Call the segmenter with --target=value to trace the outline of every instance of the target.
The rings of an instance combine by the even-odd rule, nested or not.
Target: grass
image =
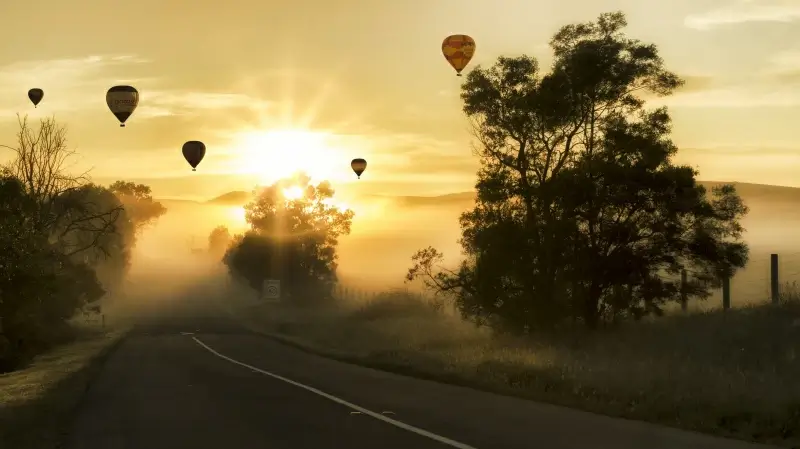
[[[309,310],[274,304],[235,309],[248,326],[310,351],[377,368],[627,418],[649,421],[691,430],[790,447],[800,447],[800,292],[796,285],[786,285],[780,305],[753,305],[724,312],[720,310],[681,315],[627,325],[620,329],[590,334],[528,338],[498,337],[459,318],[419,296],[400,291],[384,293],[365,301],[350,301],[336,308]]]
[[[92,378],[96,374],[105,358],[125,334],[124,329],[104,330],[96,325],[76,325],[76,337],[72,342],[59,346],[39,356],[27,368],[0,375],[0,447],[19,449],[40,449],[60,447],[72,415],[79,404]]]

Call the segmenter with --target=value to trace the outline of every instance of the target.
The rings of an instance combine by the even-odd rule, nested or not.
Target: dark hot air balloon
[[[43,98],[44,93],[42,89],[38,88],[33,88],[28,91],[28,97],[35,107],[38,107],[38,105],[41,101]]]
[[[464,35],[451,35],[444,39],[442,46],[442,52],[448,62],[456,71],[458,76],[462,76],[461,73],[473,57],[476,47],[475,41],[470,36]]]
[[[203,159],[206,151],[206,147],[202,142],[198,141],[188,141],[183,144],[182,151],[183,155],[186,160],[192,167],[195,172],[196,168]]]
[[[356,158],[351,161],[351,167],[358,177],[360,179],[361,174],[366,170],[367,164],[366,160],[361,158]]]
[[[120,122],[120,127],[125,127],[125,122],[132,114],[138,105],[139,97],[139,93],[134,87],[125,85],[119,85],[109,89],[106,96],[107,106]]]

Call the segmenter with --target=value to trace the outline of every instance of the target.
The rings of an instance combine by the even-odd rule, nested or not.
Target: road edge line
[[[253,366],[224,355],[215,350],[193,335],[192,339],[198,344],[214,355],[229,362],[249,369],[305,390],[329,400],[391,425],[407,431],[433,440],[457,449],[478,449],[474,447],[442,436],[382,415],[342,399],[320,390]]]

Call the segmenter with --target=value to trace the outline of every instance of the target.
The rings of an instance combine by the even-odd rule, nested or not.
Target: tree
[[[232,238],[231,234],[226,226],[218,226],[212,230],[208,238],[209,248],[209,253],[216,258],[221,259],[224,255],[231,242]]]
[[[256,190],[254,200],[245,206],[246,216],[250,229],[242,235],[236,235],[224,259],[231,273],[246,280],[254,288],[260,290],[263,280],[271,278],[281,280],[282,289],[296,300],[308,300],[329,297],[336,278],[336,247],[340,236],[349,234],[353,211],[339,209],[329,203],[335,192],[327,181],[312,185],[307,175],[300,173],[265,188]],[[299,198],[291,197],[285,193],[292,189],[303,193]]]
[[[75,152],[67,147],[66,130],[52,119],[43,119],[37,128],[31,127],[26,118],[20,118],[16,146],[2,146],[12,150],[15,156],[2,170],[0,181],[0,371],[11,368],[64,337],[69,327],[67,321],[84,304],[100,299],[106,292],[97,275],[101,265],[126,264],[129,246],[123,235],[133,233],[131,223],[121,202],[107,189],[90,183],[87,174],[72,175],[67,164]]]
[[[87,172],[75,175],[69,173],[67,163],[77,152],[67,147],[66,128],[51,118],[41,120],[38,129],[31,128],[26,117],[18,117],[19,128],[16,146],[0,145],[15,152],[15,158],[4,168],[9,174],[20,181],[26,193],[36,203],[38,211],[34,219],[39,230],[46,233],[51,240],[56,242],[66,255],[75,255],[94,248],[106,251],[98,242],[102,236],[113,231],[115,222],[124,209],[120,206],[106,209],[100,208],[77,192],[89,181]],[[89,239],[83,238],[87,235],[92,235]],[[79,238],[77,234],[84,236]]]
[[[115,289],[119,287],[130,266],[131,250],[135,247],[137,235],[145,228],[154,224],[167,210],[161,203],[153,199],[151,188],[147,185],[126,181],[118,180],[110,185],[107,189],[97,186],[93,186],[93,191],[99,204],[103,204],[123,209],[124,213],[116,222],[116,231],[113,243],[117,251],[113,255],[106,258],[95,265],[98,275],[102,279],[105,286],[110,289]]]
[[[646,111],[642,92],[665,96],[683,83],[676,75],[666,70],[655,46],[627,37],[622,31],[627,24],[622,12],[601,14],[596,22],[564,26],[549,42],[556,58],[549,73],[541,74],[535,58],[501,58],[490,68],[478,67],[469,74],[462,88],[464,111],[472,122],[482,169],[478,172],[476,206],[461,217],[462,245],[467,257],[454,272],[436,268],[442,256],[432,247],[415,254],[408,279],[423,278],[434,290],[451,293],[463,314],[479,320],[493,322],[516,331],[559,324],[568,318],[578,318],[593,329],[606,317],[659,313],[661,304],[679,297],[675,282],[665,277],[687,268],[697,276],[688,293],[700,297],[708,296],[709,282],[731,274],[747,261],[747,247],[741,240],[739,220],[747,211],[731,185],[717,190],[712,200],[695,181],[696,172],[690,167],[672,165],[670,158],[678,150],[669,139],[670,119],[666,108]]]
[[[83,239],[82,244],[87,245],[89,240],[96,238],[95,245],[77,256],[77,260],[82,261],[94,269],[98,278],[106,290],[111,293],[118,291],[121,287],[125,276],[130,268],[131,252],[135,245],[137,224],[131,216],[131,206],[124,206],[118,195],[108,188],[96,184],[88,183],[70,193],[75,201],[84,203],[100,211],[105,210],[119,210],[110,232],[97,236],[87,233],[77,234],[76,238]]]
[[[137,232],[145,227],[153,224],[156,220],[168,211],[160,202],[153,200],[151,189],[149,186],[121,180],[115,182],[109,186],[109,190],[114,193],[124,206],[131,220],[135,224]]]
[[[36,198],[28,194],[23,183],[19,179],[6,175],[0,178],[0,373],[17,366],[39,351],[45,349],[65,332],[66,322],[78,308],[87,302],[97,300],[105,293],[96,278],[94,273],[87,265],[73,261],[49,241],[47,234],[41,232],[35,219],[40,212]]]

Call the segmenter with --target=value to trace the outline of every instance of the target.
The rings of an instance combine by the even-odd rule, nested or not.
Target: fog
[[[410,257],[417,249],[432,245],[444,251],[450,259],[457,260],[460,248],[457,242],[459,235],[458,217],[462,206],[442,208],[430,207],[399,207],[384,199],[366,199],[357,204],[349,206],[356,211],[350,235],[341,238],[339,246],[339,277],[348,282],[357,284],[366,289],[401,285],[407,269],[410,265]],[[183,259],[180,255],[189,254],[192,248],[206,249],[208,234],[218,225],[227,225],[233,234],[246,230],[242,206],[223,206],[186,201],[162,200],[169,211],[139,237],[134,254],[134,265],[173,264],[175,260]]]
[[[343,284],[353,288],[375,292],[401,286],[412,255],[416,250],[431,245],[444,252],[448,263],[455,263],[460,257],[458,218],[461,212],[469,208],[472,200],[469,194],[461,194],[440,200],[381,197],[347,198],[347,202],[356,212],[350,235],[341,238],[339,248],[339,276]],[[207,246],[207,235],[218,225],[226,225],[235,233],[246,229],[242,206],[226,206],[189,201],[163,200],[168,212],[153,226],[143,232],[134,251],[129,287],[136,285],[136,296],[169,296],[170,292],[190,288],[203,278],[207,284],[213,278],[223,282],[225,271],[201,254],[192,254],[192,248],[204,250]],[[796,189],[744,185],[739,189],[751,211],[743,221],[746,241],[751,245],[751,260],[746,268],[737,273],[732,282],[732,300],[735,305],[766,301],[769,285],[769,253],[779,253],[781,282],[800,280],[800,204],[794,196]],[[718,291],[708,302],[690,304],[693,309],[705,309],[719,306],[720,298]],[[782,195],[764,194],[764,189],[780,189]]]

